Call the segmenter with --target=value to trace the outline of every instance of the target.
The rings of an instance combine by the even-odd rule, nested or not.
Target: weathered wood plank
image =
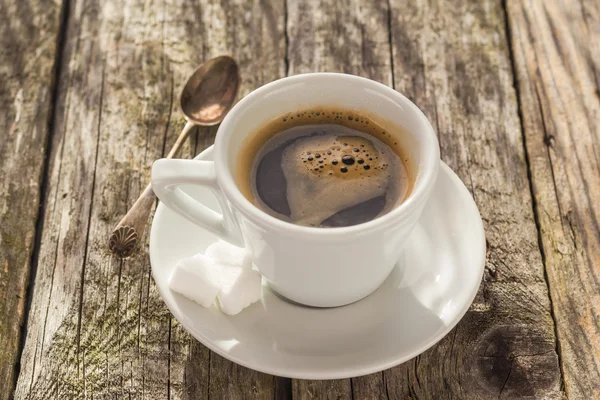
[[[508,11],[525,137],[543,251],[557,330],[565,390],[570,399],[600,398],[600,232],[599,227],[600,205],[600,4],[596,1],[532,1],[521,2],[508,1]]]
[[[240,88],[240,98],[270,81],[284,77],[286,72],[285,63],[284,0],[254,0],[250,1],[240,0],[230,1],[207,0],[200,2],[201,13],[197,16],[205,27],[203,35],[203,43],[206,59],[222,54],[231,54],[239,64],[242,80]],[[287,380],[250,370],[212,353],[210,357],[210,375],[208,396],[212,399],[261,399],[284,398],[286,394]],[[215,130],[199,145],[199,151],[205,148],[213,142]]]
[[[283,33],[283,2],[224,3],[218,2],[131,0],[98,2],[80,1],[71,3],[63,75],[60,82],[55,140],[52,146],[47,215],[44,224],[39,268],[24,353],[25,364],[18,383],[17,398],[78,398],[82,397],[179,398],[218,398],[229,389],[258,398],[271,398],[286,385],[286,381],[239,367],[225,360],[214,362],[208,350],[191,338],[172,317],[163,303],[150,276],[147,248],[123,263],[106,252],[106,240],[113,226],[135,200],[149,179],[149,167],[173,142],[183,126],[183,119],[177,103],[178,95],[187,77],[201,60],[226,52],[234,55],[239,62],[244,80],[243,93],[285,74],[285,41]],[[202,129],[199,140],[184,150],[189,157],[212,143],[216,129]]]
[[[210,363],[210,385],[209,398],[238,400],[249,399],[271,399],[275,398],[276,387],[275,387],[277,378],[255,371],[246,368],[236,364],[212,352]]]
[[[132,1],[126,4],[87,2],[70,3],[66,48],[60,83],[47,198],[47,209],[40,251],[40,260],[23,358],[23,366],[16,393],[16,398],[78,398],[84,394],[102,396],[143,392],[167,392],[168,368],[168,340],[161,335],[168,331],[170,316],[151,288],[145,252],[137,259],[123,263],[113,259],[105,252],[105,234],[147,181],[147,169],[154,158],[161,154],[170,111],[173,80],[161,51],[162,43],[150,34],[160,35],[159,7],[144,7],[144,3]]]
[[[0,326],[0,400],[8,399],[12,396],[19,353],[20,335],[24,317],[27,289],[38,216],[42,178],[51,117],[55,70],[61,18],[61,1],[11,1],[1,0],[0,6]]]
[[[152,161],[163,153],[165,137],[170,126],[181,128],[183,122],[172,114],[176,100],[175,74],[180,71],[170,62],[164,41],[165,4],[157,1],[126,1],[122,2],[99,2],[99,48],[103,64],[103,82],[98,124],[98,146],[85,262],[83,266],[78,322],[80,326],[77,356],[78,386],[73,387],[73,395],[84,394],[105,397],[132,397],[165,398],[170,392],[171,364],[178,364],[184,356],[170,347],[171,315],[165,308],[149,276],[147,252],[143,251],[127,261],[120,261],[106,253],[106,239],[115,224],[113,218],[122,216],[147,184],[147,173]]]
[[[292,380],[292,398],[305,400],[312,399],[344,400],[348,400],[352,399],[352,394],[351,379],[346,379],[344,380],[322,380],[318,381],[300,380]]]
[[[199,18],[202,8],[196,1],[177,1],[163,2],[162,25],[164,32],[162,38],[166,59],[170,61],[174,80],[173,99],[170,110],[171,121],[166,128],[166,140],[164,154],[171,148],[183,127],[183,119],[178,103],[179,95],[189,75],[200,62],[209,58],[205,53],[205,33],[208,28],[203,19]],[[208,397],[210,366],[210,351],[191,337],[173,317],[169,314],[168,337],[161,339],[161,347],[166,347],[170,356],[168,366],[161,365],[161,369],[156,370],[145,368],[144,374],[152,376],[167,376],[167,399],[199,399]],[[198,130],[192,146],[185,148],[180,157],[193,157],[206,146],[205,141],[212,143],[215,129],[204,128]],[[167,310],[149,273],[149,259],[145,263],[148,273],[152,299],[161,310]],[[139,398],[165,398],[164,393],[154,396],[145,393]],[[146,170],[144,180],[148,183],[150,170]],[[156,353],[147,352],[156,358]]]
[[[352,379],[352,391],[353,399],[378,400],[384,400],[388,399],[388,395],[384,375],[384,373],[375,373],[368,375],[357,377]]]
[[[414,101],[431,120],[439,135],[442,157],[457,173],[473,194],[484,221],[488,243],[488,258],[483,282],[476,300],[465,317],[454,330],[436,346],[409,362],[385,372],[385,380],[390,398],[482,399],[493,398],[521,398],[554,399],[562,397],[560,372],[555,347],[554,328],[532,206],[506,30],[505,16],[501,1],[420,1],[392,0],[391,18],[395,87]]]
[[[330,0],[319,2],[305,0],[301,1],[287,1],[287,23],[289,75],[319,71],[340,72],[364,76],[392,86],[392,76],[388,24],[388,12],[386,4],[378,1],[345,0],[338,2]]]
[[[348,73],[367,77],[392,86],[391,52],[388,27],[388,11],[386,2],[353,0],[333,1],[329,0],[319,2],[305,1],[287,1],[287,26],[289,70],[290,75],[302,73],[323,71]],[[333,399],[355,398],[360,399],[375,399],[385,396],[382,373],[378,373],[352,380],[318,381],[294,380],[292,384],[294,399],[326,398]]]

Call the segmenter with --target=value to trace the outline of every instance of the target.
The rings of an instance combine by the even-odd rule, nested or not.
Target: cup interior
[[[233,201],[244,206],[252,205],[240,192],[235,181],[235,173],[245,139],[272,120],[283,116],[287,113],[308,110],[321,107],[334,107],[367,115],[372,119],[394,133],[393,127],[404,128],[397,131],[398,137],[409,161],[409,167],[414,183],[412,192],[397,209],[401,208],[426,189],[431,180],[435,180],[439,163],[439,149],[435,132],[426,117],[411,101],[391,88],[371,80],[351,75],[332,73],[313,73],[284,78],[261,87],[244,98],[230,111],[218,130],[215,145],[215,160],[218,179],[222,188]]]

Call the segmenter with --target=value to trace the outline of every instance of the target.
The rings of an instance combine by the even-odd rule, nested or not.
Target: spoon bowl
[[[180,105],[184,114],[189,121],[201,126],[210,126],[221,122],[224,117],[234,104],[239,85],[239,70],[236,62],[230,56],[220,56],[206,62],[198,68],[188,80],[181,94]]]

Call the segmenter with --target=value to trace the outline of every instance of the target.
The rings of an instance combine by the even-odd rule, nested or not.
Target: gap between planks
[[[22,320],[23,322],[20,331],[18,353],[14,368],[15,370],[12,385],[13,391],[16,386],[20,374],[21,364],[21,358],[23,353],[28,325],[29,317],[29,312],[31,307],[36,275],[39,263],[39,254],[42,237],[42,231],[46,209],[46,203],[48,192],[49,171],[50,163],[50,152],[53,141],[55,128],[57,100],[59,96],[60,80],[63,62],[63,55],[65,47],[68,28],[69,10],[70,0],[62,0],[59,21],[59,30],[56,41],[57,41],[55,59],[53,67],[53,75],[50,88],[52,92],[50,102],[48,106],[49,110],[48,117],[48,135],[43,150],[44,155],[38,204],[39,204],[38,213],[35,225],[35,231],[34,244],[31,257],[28,281],[26,288],[26,300]]]
[[[517,104],[517,111],[522,140],[527,171],[527,175],[532,204],[532,210],[537,233],[538,244],[540,251],[543,268],[543,275],[548,291],[548,296],[550,303],[550,313],[553,323],[555,342],[555,351],[558,357],[558,363],[560,370],[560,390],[564,392],[564,373],[562,359],[558,337],[558,330],[549,279],[547,271],[546,256],[546,252],[544,248],[537,201],[533,186],[533,182],[532,171],[525,130],[522,111],[521,94],[519,88],[518,72],[516,66],[515,56],[511,33],[511,25],[510,16],[507,3],[510,0],[502,0],[502,7],[505,19],[505,31],[508,47],[508,51],[513,77],[513,88],[515,93]]]

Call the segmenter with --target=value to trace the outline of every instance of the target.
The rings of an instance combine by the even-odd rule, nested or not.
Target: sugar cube
[[[221,281],[220,283],[221,289],[217,297],[222,311],[227,314],[231,315],[235,315],[261,298],[262,291],[261,282],[261,275],[253,269],[236,266],[226,266],[224,265],[219,267]]]
[[[205,253],[205,255],[215,260],[216,263],[247,268],[251,268],[252,264],[250,256],[246,249],[235,246],[223,240],[219,240],[208,247]]]
[[[213,303],[220,289],[220,273],[213,260],[200,253],[195,256],[182,260],[176,264],[175,268],[169,279],[169,285],[172,290],[205,307],[210,307]]]

